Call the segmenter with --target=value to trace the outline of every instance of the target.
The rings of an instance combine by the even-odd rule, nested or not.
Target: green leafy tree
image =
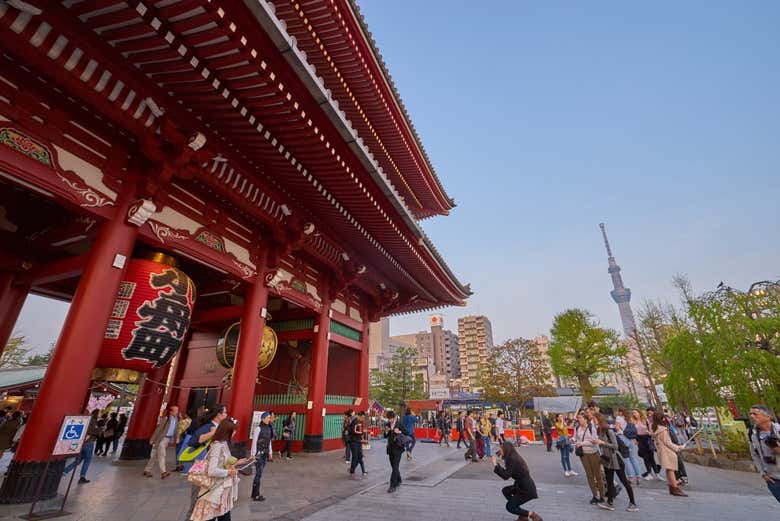
[[[482,384],[484,388],[484,396],[487,400],[503,402],[521,410],[521,417],[525,414],[524,404],[535,396],[555,396],[555,390],[549,383],[551,374],[550,367],[535,341],[523,338],[514,338],[494,347],[488,354],[489,363],[482,369]]]
[[[29,356],[26,361],[24,365],[31,366],[44,366],[48,365],[51,360],[55,348],[55,344],[51,344],[50,349],[46,353],[42,354],[37,354]]]
[[[629,413],[633,409],[643,409],[647,405],[640,403],[637,397],[631,394],[621,394],[617,395],[603,397],[598,399],[598,403],[602,411],[611,410],[616,414],[619,408],[625,408]]]
[[[371,399],[378,402],[386,407],[393,407],[402,402],[412,399],[423,399],[428,398],[424,391],[424,383],[420,374],[414,375],[414,361],[419,356],[413,348],[404,347],[397,350],[391,359],[388,369],[381,371],[375,370],[370,373],[369,386],[369,392]]]
[[[762,402],[776,410],[780,409],[780,358],[772,350],[771,341],[780,337],[780,287],[759,292],[743,292],[724,286],[713,292],[695,295],[685,278],[679,277],[674,281],[682,296],[686,320],[680,323],[675,334],[667,340],[664,346],[664,354],[671,362],[672,369],[666,379],[665,386],[672,405],[684,408],[688,405],[701,406],[722,405],[727,398],[733,399],[738,408],[744,411],[753,403]]]
[[[627,349],[618,342],[618,334],[613,330],[600,327],[590,312],[582,309],[569,309],[555,316],[552,327],[549,354],[553,370],[559,377],[572,377],[577,380],[584,401],[588,401],[592,398],[594,390],[591,379],[595,374],[612,372],[620,368]]]
[[[25,365],[30,351],[26,338],[22,335],[12,336],[6,345],[2,355],[0,358],[0,368],[20,367]]]

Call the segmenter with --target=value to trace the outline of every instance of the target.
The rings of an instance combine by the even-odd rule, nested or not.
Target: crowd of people
[[[625,489],[628,502],[626,512],[637,512],[636,489],[644,479],[665,481],[671,495],[685,497],[682,487],[688,484],[688,476],[680,452],[695,433],[696,423],[692,417],[674,416],[651,407],[628,410],[621,408],[614,414],[604,414],[597,403],[592,402],[571,416],[543,414],[540,425],[548,451],[554,446],[559,453],[564,477],[579,476],[572,468],[573,455],[580,460],[591,495],[590,504],[605,510],[615,511],[615,498]],[[254,467],[251,500],[265,501],[260,491],[265,465],[274,458],[276,444],[279,458],[292,459],[291,445],[296,433],[296,415],[293,411],[280,422],[282,432],[277,432],[275,413],[269,411],[262,414],[260,424],[254,429],[248,449],[249,457],[237,459],[232,453],[231,440],[238,422],[229,416],[225,406],[217,404],[209,409],[201,408],[191,417],[173,405],[159,420],[149,441],[151,454],[142,474],[151,478],[156,465],[163,480],[171,474],[165,465],[169,448],[175,447],[177,470],[184,472],[192,484],[190,503],[186,518],[195,521],[230,521],[230,513],[237,498],[239,474],[252,474],[250,467]],[[424,424],[436,429],[434,440],[440,447],[465,446],[464,458],[474,463],[487,458],[500,478],[514,482],[502,489],[507,511],[524,521],[542,521],[538,513],[524,509],[523,504],[539,497],[528,466],[518,451],[517,444],[506,440],[504,414],[468,410],[451,416],[442,410]],[[342,433],[350,479],[358,479],[357,467],[363,477],[368,476],[362,451],[370,446],[369,426],[378,423],[382,426],[390,468],[389,493],[395,492],[403,481],[399,466],[404,452],[411,461],[416,443],[415,428],[424,422],[409,408],[398,416],[392,411],[379,418],[349,409],[344,414]],[[749,412],[754,425],[749,432],[751,455],[770,492],[780,501],[780,426],[765,406],[756,405]],[[66,474],[81,464],[80,483],[90,483],[86,476],[93,455],[102,456],[116,453],[118,443],[126,428],[127,416],[113,412],[108,414],[93,410],[80,456],[64,469]],[[18,440],[24,428],[25,414],[7,409],[0,417],[0,456]]]

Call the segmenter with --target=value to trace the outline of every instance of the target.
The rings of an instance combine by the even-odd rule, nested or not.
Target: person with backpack
[[[617,494],[614,482],[615,474],[626,489],[629,499],[629,504],[625,511],[636,512],[640,510],[636,505],[633,489],[630,482],[627,478],[622,453],[628,454],[628,446],[622,446],[616,434],[604,417],[600,417],[598,425],[598,438],[596,442],[600,451],[600,461],[605,473],[607,488],[607,502],[598,502],[597,507],[607,510],[614,511],[613,501]]]
[[[387,440],[387,452],[391,468],[390,486],[387,493],[394,493],[402,482],[402,480],[399,468],[402,454],[406,447],[408,435],[405,431],[401,421],[400,422],[393,410],[387,413],[387,422],[384,429],[384,436]]]
[[[753,405],[749,414],[754,423],[749,432],[752,459],[762,478],[767,484],[768,489],[780,503],[780,424],[773,422],[769,409],[763,405]]]

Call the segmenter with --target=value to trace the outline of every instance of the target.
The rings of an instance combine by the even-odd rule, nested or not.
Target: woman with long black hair
[[[503,488],[502,493],[507,500],[506,507],[507,511],[518,516],[517,521],[542,521],[542,517],[532,511],[526,510],[520,506],[530,500],[538,498],[536,487],[525,461],[511,442],[505,441],[499,448],[499,454],[504,460],[504,467],[498,464],[496,456],[492,456],[492,461],[494,465],[494,472],[504,480],[514,479],[514,484]]]

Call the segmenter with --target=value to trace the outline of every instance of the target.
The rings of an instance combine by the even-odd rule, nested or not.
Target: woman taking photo
[[[557,434],[557,440],[556,445],[561,454],[561,463],[566,477],[579,475],[572,470],[570,460],[571,444],[569,438],[568,428],[562,414],[558,414],[554,424],[554,428]]]
[[[230,521],[232,509],[238,493],[238,467],[247,463],[248,459],[243,459],[230,463],[235,460],[231,457],[229,442],[236,428],[236,422],[232,419],[226,419],[219,423],[211,440],[206,459],[206,475],[213,480],[211,486],[201,488],[190,519],[194,521]]]
[[[504,460],[505,467],[499,466],[496,456],[491,457],[494,467],[494,472],[504,480],[514,479],[514,484],[503,488],[502,493],[507,500],[506,508],[511,514],[518,515],[518,521],[542,521],[542,517],[532,511],[525,510],[520,506],[530,500],[538,498],[536,487],[525,461],[511,442],[506,441],[500,445],[498,453]]]
[[[661,466],[665,471],[670,494],[674,496],[688,497],[679,487],[679,483],[675,477],[675,473],[678,469],[678,460],[677,453],[684,448],[684,445],[680,445],[673,443],[666,423],[666,418],[662,412],[655,411],[653,418],[653,437]]]
[[[597,442],[600,447],[601,453],[600,460],[605,472],[607,487],[607,502],[597,504],[600,508],[614,511],[613,501],[616,495],[616,491],[614,483],[614,477],[616,473],[620,481],[626,489],[629,499],[629,504],[626,510],[629,512],[635,512],[640,511],[636,505],[632,487],[626,476],[624,462],[618,450],[619,448],[617,436],[614,431],[609,425],[605,418],[601,417],[599,420],[598,429],[599,438]]]
[[[580,457],[592,495],[591,504],[598,504],[604,502],[604,482],[601,476],[601,466],[598,451],[598,434],[597,430],[590,422],[585,412],[580,412],[577,417],[578,424],[575,433],[575,454]]]

